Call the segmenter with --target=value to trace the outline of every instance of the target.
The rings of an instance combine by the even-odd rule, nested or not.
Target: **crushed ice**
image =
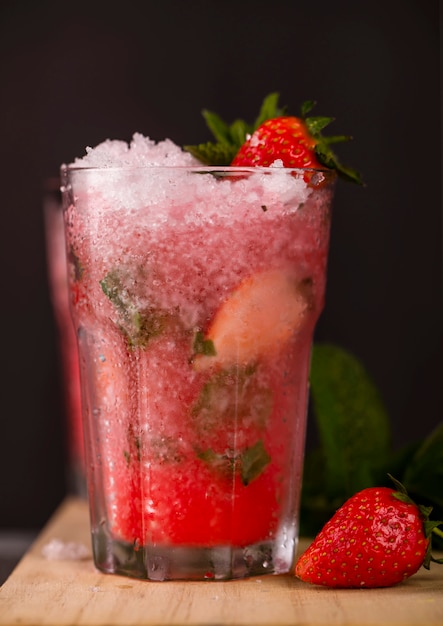
[[[98,208],[95,214],[99,219],[101,210],[107,213],[124,209],[125,213],[155,207],[146,214],[150,228],[177,221],[197,223],[201,221],[207,223],[225,213],[231,219],[244,220],[248,209],[257,217],[256,204],[270,206],[278,202],[286,213],[292,212],[305,202],[311,191],[301,176],[295,176],[285,168],[281,160],[276,159],[270,168],[258,168],[245,179],[239,180],[235,187],[237,193],[233,193],[233,178],[212,176],[212,168],[207,168],[208,176],[195,176],[195,167],[199,175],[206,169],[196,158],[169,139],[157,142],[139,133],[134,133],[131,142],[107,139],[93,148],[87,147],[85,156],[74,159],[73,182],[79,208],[92,206],[91,197]],[[152,168],[147,176],[145,169],[149,167]],[[172,176],[170,168],[176,168]],[[257,219],[262,219],[259,211]],[[274,175],[269,176],[271,168]]]
[[[106,168],[117,167],[138,167],[151,166],[186,167],[201,166],[200,162],[189,153],[183,150],[169,139],[164,140],[157,143],[153,140],[135,132],[129,144],[121,140],[112,140],[108,139],[94,147],[87,147],[85,156],[75,159],[74,165],[82,167]]]
[[[43,547],[41,552],[44,558],[48,560],[83,560],[91,557],[90,550],[83,544],[75,542],[64,542],[60,539],[54,538],[46,544]]]

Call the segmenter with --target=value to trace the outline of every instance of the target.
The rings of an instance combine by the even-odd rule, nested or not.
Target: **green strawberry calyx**
[[[240,149],[252,134],[266,121],[272,119],[286,115],[286,108],[278,106],[279,93],[273,92],[265,97],[259,111],[258,115],[253,123],[249,123],[241,119],[237,119],[229,125],[217,114],[206,109],[201,112],[215,140],[195,145],[185,145],[184,150],[190,153],[205,165],[216,166],[229,166]],[[327,168],[336,170],[339,176],[348,181],[363,185],[362,178],[357,171],[341,164],[331,148],[331,144],[348,141],[353,138],[345,135],[323,136],[321,131],[334,120],[334,118],[318,116],[306,116],[315,105],[315,101],[309,100],[303,103],[301,107],[301,116],[310,134],[316,140],[315,153],[318,161]]]
[[[336,170],[339,176],[348,181],[362,185],[363,183],[361,176],[356,170],[345,166],[340,162],[330,146],[335,143],[341,143],[352,140],[352,136],[346,135],[323,136],[322,131],[327,126],[334,121],[334,118],[321,116],[306,116],[315,105],[315,101],[310,100],[303,103],[301,109],[301,116],[311,136],[315,139],[316,143],[314,150],[318,161],[327,168]]]
[[[421,505],[414,502],[403,485],[396,479],[392,475],[388,474],[395,486],[397,490],[393,492],[393,496],[397,499],[407,504],[412,504],[419,510],[423,520],[424,533],[429,542],[426,554],[423,563],[423,567],[430,570],[430,563],[434,562],[439,564],[443,564],[443,558],[437,559],[432,556],[432,536],[433,534],[443,539],[443,531],[439,527],[443,525],[443,521],[429,519],[434,507]]]

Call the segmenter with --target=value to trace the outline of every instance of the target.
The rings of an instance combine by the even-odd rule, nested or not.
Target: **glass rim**
[[[257,173],[297,173],[301,174],[308,173],[320,173],[332,178],[337,177],[337,171],[328,167],[320,168],[309,167],[303,168],[298,167],[290,168],[282,166],[242,166],[220,165],[152,165],[148,164],[144,165],[93,166],[72,163],[70,164],[61,164],[60,169],[61,173],[78,172],[97,172],[101,173],[110,172],[153,171],[174,171],[204,173],[246,173],[250,174]]]

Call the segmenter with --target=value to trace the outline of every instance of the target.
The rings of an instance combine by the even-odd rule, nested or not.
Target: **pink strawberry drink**
[[[298,515],[304,446],[310,352],[315,324],[323,306],[331,201],[335,176],[330,172],[291,170],[280,167],[243,169],[203,167],[169,140],[157,144],[137,134],[130,145],[108,140],[62,171],[72,306],[80,350],[92,536],[96,566],[102,571],[149,579],[229,579],[291,570],[298,536]]]

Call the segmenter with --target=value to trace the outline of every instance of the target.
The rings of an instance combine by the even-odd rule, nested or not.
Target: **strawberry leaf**
[[[406,489],[403,484],[392,475],[388,473],[388,476],[393,483],[397,490],[398,491],[394,494],[396,498],[406,503],[413,503]]]
[[[267,120],[284,115],[285,111],[285,108],[278,108],[279,92],[274,92],[266,96],[261,106],[259,114],[254,123],[250,131],[251,133],[259,127],[263,123]]]
[[[429,519],[424,522],[425,534],[426,537],[430,537],[434,530],[436,529],[443,524],[443,522],[438,520],[429,520]]]
[[[318,137],[319,133],[335,119],[331,117],[323,117],[317,116],[315,117],[309,117],[305,118],[305,122],[308,129],[310,133],[314,138]]]
[[[306,118],[307,114],[315,107],[316,103],[314,100],[307,100],[302,103],[301,108],[301,116],[302,118]]]
[[[344,179],[363,186],[363,182],[359,173],[355,170],[341,164],[338,159],[329,146],[327,139],[323,138],[315,145],[315,152],[318,159],[325,167],[336,170],[340,176]]]
[[[352,136],[346,135],[338,135],[336,136],[331,136],[323,137],[323,142],[327,145],[333,144],[334,143],[338,143],[347,142],[351,140],[352,140]]]

